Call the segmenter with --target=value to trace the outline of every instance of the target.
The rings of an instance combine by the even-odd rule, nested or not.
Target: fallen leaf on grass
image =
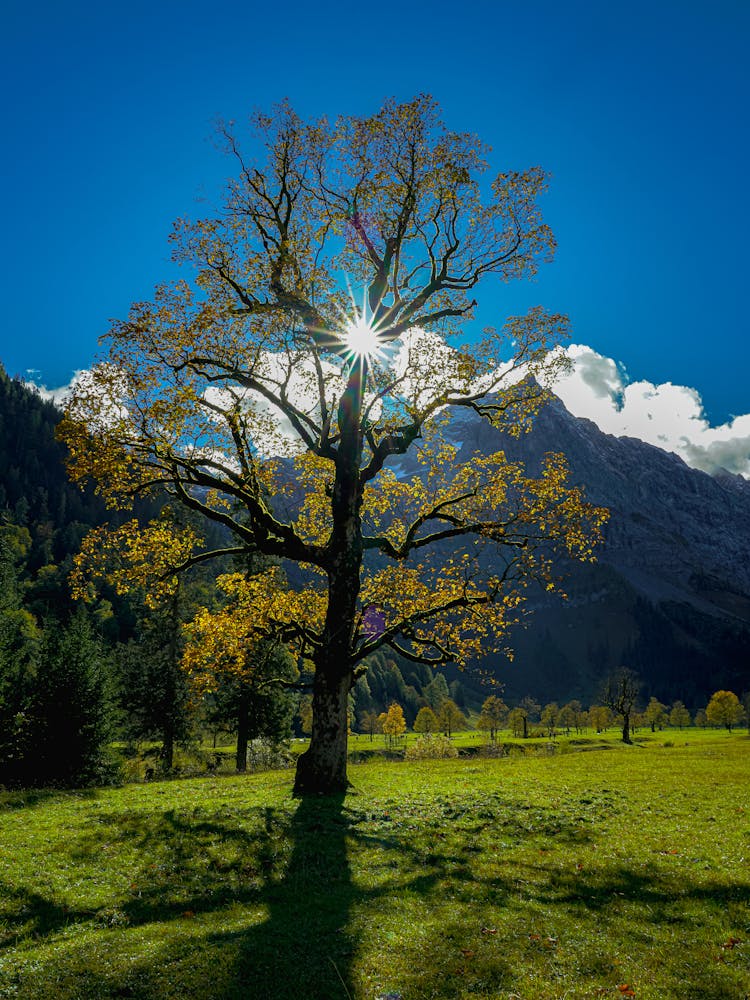
[[[725,943],[721,947],[726,950],[733,949],[736,945],[741,943],[741,939],[733,937],[729,937]]]
[[[633,987],[626,983],[618,984],[618,989],[621,995],[629,997],[635,997],[635,992]]]
[[[468,959],[474,957],[476,953],[472,949],[461,948],[460,950],[464,957]]]
[[[497,928],[481,927],[481,934],[492,935],[497,935]]]

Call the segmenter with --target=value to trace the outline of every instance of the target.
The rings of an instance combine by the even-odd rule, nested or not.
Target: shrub
[[[458,751],[449,738],[443,735],[427,734],[418,738],[407,747],[405,755],[407,760],[441,759],[458,757]]]
[[[264,739],[250,741],[247,754],[247,769],[253,772],[280,769],[292,767],[295,761],[294,756],[288,748]]]

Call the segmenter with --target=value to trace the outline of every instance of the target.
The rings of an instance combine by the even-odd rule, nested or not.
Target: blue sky
[[[477,327],[538,303],[571,316],[575,341],[625,366],[629,378],[696,388],[713,424],[750,411],[747,288],[750,197],[748,193],[750,4],[744,0],[608,3],[505,2],[340,4],[327,2],[278,4],[165,2],[34,3],[4,0],[0,84],[5,100],[3,132],[0,360],[12,375],[36,368],[47,386],[59,385],[91,362],[110,318],[124,316],[131,301],[148,297],[154,284],[172,273],[167,238],[173,218],[206,211],[199,199],[212,199],[232,167],[212,145],[212,123],[217,116],[238,119],[287,95],[302,115],[374,112],[388,94],[404,99],[428,91],[441,103],[448,126],[476,132],[493,147],[490,164],[498,170],[540,164],[554,175],[544,211],[559,241],[558,256],[535,283],[484,291]]]

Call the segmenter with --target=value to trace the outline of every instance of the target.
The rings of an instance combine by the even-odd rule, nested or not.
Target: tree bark
[[[361,518],[362,486],[359,478],[362,453],[362,429],[360,423],[363,390],[367,374],[367,364],[365,358],[357,358],[352,364],[346,389],[339,404],[338,419],[341,435],[331,501],[332,529],[328,547],[328,603],[321,645],[314,656],[315,670],[312,709],[313,720],[310,746],[298,759],[294,790],[296,796],[342,793],[348,786],[347,771],[348,697],[353,681],[353,645],[363,554]]]
[[[239,773],[245,773],[247,769],[247,754],[249,730],[248,705],[248,698],[246,693],[242,692],[239,696],[238,702],[237,721],[236,762],[236,771]]]
[[[630,735],[630,718],[629,713],[623,713],[622,737],[622,741],[626,744],[631,744],[632,742]]]
[[[162,745],[160,755],[162,768],[165,773],[169,773],[173,770],[174,754],[174,733],[170,724],[165,729],[162,735]]]
[[[298,758],[294,789],[294,796],[323,795],[345,792],[348,787],[347,768],[347,718],[348,696],[351,684],[350,672],[343,673],[326,657],[330,662],[317,664],[313,689],[313,724],[310,745]]]

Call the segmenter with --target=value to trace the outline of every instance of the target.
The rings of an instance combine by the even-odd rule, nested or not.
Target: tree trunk
[[[623,713],[622,737],[622,741],[627,744],[631,744],[632,742],[630,735],[630,718],[628,713]]]
[[[162,735],[162,745],[160,753],[162,768],[165,773],[169,773],[173,770],[174,752],[174,734],[171,725],[165,729]]]
[[[237,715],[236,767],[237,773],[245,773],[247,769],[247,756],[249,729],[248,706],[248,696],[244,691],[239,697]]]
[[[294,796],[332,794],[344,792],[348,788],[347,769],[347,718],[348,696],[351,684],[349,670],[342,675],[340,670],[326,669],[325,663],[317,664],[313,690],[313,701],[312,712],[313,722],[310,746],[298,759],[294,790]]]
[[[348,697],[353,682],[353,644],[363,553],[361,520],[362,486],[360,475],[363,436],[360,422],[363,390],[367,375],[367,363],[361,356],[353,361],[346,388],[338,408],[338,422],[341,432],[331,499],[332,530],[328,546],[328,603],[321,645],[314,656],[315,672],[312,707],[312,730],[309,748],[298,759],[294,790],[296,796],[343,793],[348,786],[347,769]]]

